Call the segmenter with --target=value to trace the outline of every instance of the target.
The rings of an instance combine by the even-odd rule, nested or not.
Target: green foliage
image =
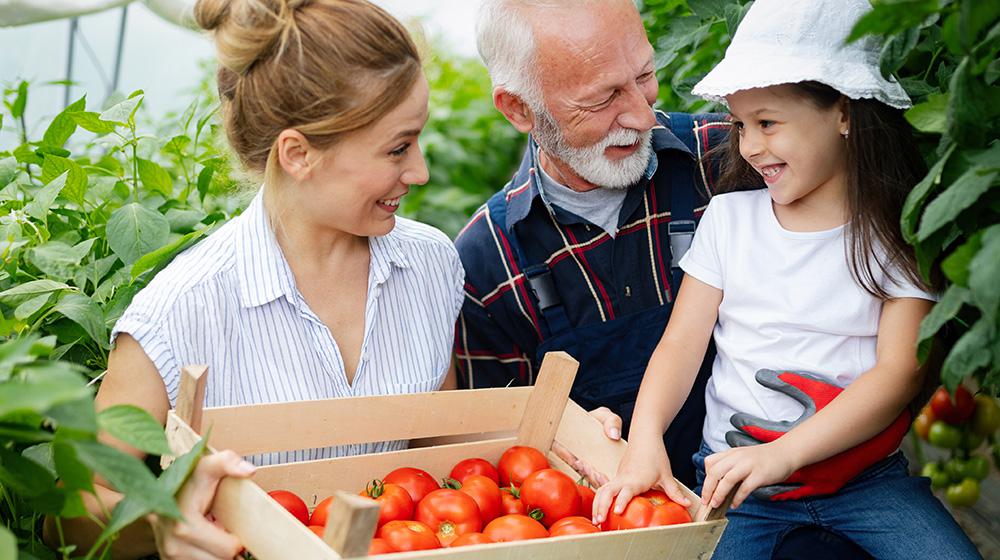
[[[932,340],[946,329],[949,349],[940,372],[944,384],[953,390],[964,377],[975,377],[980,387],[996,395],[1000,390],[1000,144],[1000,60],[1000,3],[975,0],[876,0],[873,11],[858,22],[851,36],[853,40],[872,34],[885,40],[880,62],[883,73],[895,73],[915,103],[905,114],[914,128],[931,172],[912,190],[903,211],[901,226],[905,239],[915,247],[922,273],[928,278],[938,268],[949,283],[939,302],[921,326],[918,353],[922,361],[928,357]],[[689,96],[690,88],[721,58],[737,23],[750,4],[707,0],[645,0],[640,7],[658,55],[658,75],[661,79],[661,102],[670,109],[701,110],[705,104]]]

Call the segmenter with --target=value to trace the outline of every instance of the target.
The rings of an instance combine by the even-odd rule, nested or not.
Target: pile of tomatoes
[[[997,439],[997,431],[1000,426],[1000,406],[995,398],[984,394],[972,395],[965,387],[959,386],[953,398],[944,387],[939,388],[914,421],[913,430],[923,440],[934,446],[950,452],[950,457],[945,460],[929,462],[923,466],[921,475],[931,478],[932,488],[944,490],[947,501],[954,506],[971,506],[978,500],[980,489],[979,483],[989,475],[990,463],[986,455],[978,451],[986,445],[985,451],[992,453],[994,463],[1000,469],[1000,444]]]
[[[592,525],[590,517],[595,493],[590,487],[577,483],[569,476],[551,467],[544,454],[532,447],[515,446],[505,450],[497,465],[481,458],[468,458],[457,463],[441,486],[427,471],[410,467],[399,468],[371,482],[359,494],[380,504],[380,514],[377,531],[369,550],[369,555],[532,539],[684,523],[692,520],[686,509],[658,491],[650,491],[634,498],[620,515],[609,512],[608,518],[599,526]],[[310,515],[306,504],[292,492],[277,490],[268,494],[322,538],[332,497],[322,500]]]

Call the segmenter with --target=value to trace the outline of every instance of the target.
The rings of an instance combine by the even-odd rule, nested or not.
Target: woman
[[[136,298],[111,332],[115,345],[97,400],[99,409],[122,403],[137,404],[163,421],[177,393],[180,367],[195,363],[209,364],[205,406],[216,406],[436,390],[455,386],[449,352],[463,291],[464,274],[452,244],[440,231],[393,215],[411,184],[424,184],[429,176],[416,140],[427,119],[428,88],[414,43],[399,22],[366,0],[199,0],[194,10],[200,26],[213,32],[220,58],[218,81],[228,139],[245,167],[263,176],[263,187],[245,212],[207,239],[175,259]],[[249,476],[255,467],[228,451],[204,458],[178,499],[185,522],[153,518],[128,528],[115,544],[114,558],[144,556],[157,550],[165,558],[232,558],[241,548],[238,540],[205,518],[219,480],[225,476]],[[405,441],[254,456],[258,464],[400,449]],[[63,525],[68,541],[86,546],[99,532],[95,524],[80,519]],[[109,511],[122,496],[99,480],[98,492]],[[102,510],[96,502],[87,505],[99,517]]]

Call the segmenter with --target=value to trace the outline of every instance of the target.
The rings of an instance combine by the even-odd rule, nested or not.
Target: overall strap
[[[675,160],[668,167],[670,182],[670,203],[671,219],[667,226],[671,257],[672,290],[675,298],[679,291],[683,272],[679,265],[681,259],[691,246],[696,227],[694,218],[695,190],[693,171],[689,165],[684,165]],[[695,154],[697,150],[693,129],[693,119],[689,113],[668,113],[671,131]]]
[[[505,235],[511,247],[517,265],[524,274],[535,297],[542,316],[539,327],[544,340],[559,335],[572,329],[561,299],[555,288],[550,268],[546,262],[533,263],[526,256],[513,229],[506,230],[506,193],[502,190],[490,197],[487,203],[488,211],[493,222]]]

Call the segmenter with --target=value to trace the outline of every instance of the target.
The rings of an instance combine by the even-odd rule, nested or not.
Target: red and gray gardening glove
[[[890,454],[897,449],[910,424],[910,413],[905,408],[889,427],[865,442],[822,461],[797,470],[784,483],[759,488],[752,493],[758,499],[775,501],[796,499],[808,496],[824,495],[834,493],[867,468]],[[726,432],[726,442],[733,447],[747,446],[774,441],[809,418],[827,405],[845,389],[814,374],[803,372],[778,371],[762,369],[754,375],[758,383],[765,387],[787,395],[803,405],[805,411],[795,420],[790,422],[765,420],[745,413],[735,413],[730,420],[737,431]]]

